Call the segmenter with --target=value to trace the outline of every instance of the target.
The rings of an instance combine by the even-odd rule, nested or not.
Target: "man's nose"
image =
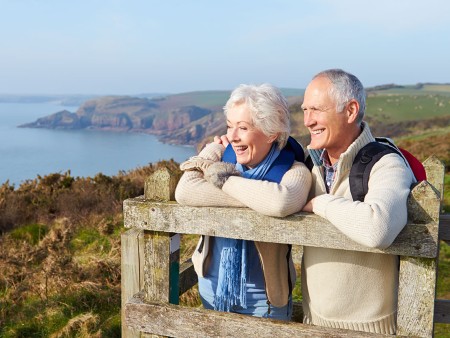
[[[311,115],[308,111],[304,111],[304,123],[305,127],[308,127],[314,124],[314,122]]]

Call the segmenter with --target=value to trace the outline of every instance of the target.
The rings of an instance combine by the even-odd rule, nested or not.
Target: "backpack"
[[[361,149],[356,156],[350,171],[349,180],[351,194],[354,201],[363,201],[368,191],[368,183],[371,169],[379,159],[388,154],[395,153],[399,155],[404,159],[407,166],[411,168],[415,177],[418,182],[426,180],[426,172],[421,162],[409,152],[403,149],[396,147],[393,142],[386,138],[375,138],[376,142],[369,143]]]

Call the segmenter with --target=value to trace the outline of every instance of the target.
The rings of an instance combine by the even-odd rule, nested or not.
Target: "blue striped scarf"
[[[248,272],[247,259],[247,240],[225,239],[225,243],[221,252],[217,288],[214,300],[214,309],[216,310],[229,312],[234,305],[239,305],[243,308],[247,308],[246,301],[246,285]],[[266,158],[259,164],[255,168],[249,169],[241,164],[236,163],[237,170],[241,172],[243,177],[258,180],[262,180],[267,173],[269,169],[280,154],[280,151],[274,142]]]

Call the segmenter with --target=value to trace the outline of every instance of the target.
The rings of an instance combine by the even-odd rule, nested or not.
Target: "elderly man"
[[[317,74],[306,88],[302,107],[304,114],[304,123],[311,133],[311,142],[308,148],[314,166],[312,170],[313,184],[310,193],[310,200],[303,209],[325,218],[349,238],[365,246],[376,248],[386,248],[391,244],[407,222],[407,199],[411,186],[415,181],[413,174],[402,157],[394,153],[383,156],[372,168],[368,184],[368,191],[363,202],[352,200],[349,184],[349,172],[355,157],[360,149],[370,142],[375,142],[368,125],[363,121],[365,108],[365,91],[360,81],[353,75],[339,69],[332,69]],[[388,334],[394,334],[396,330],[396,312],[398,280],[398,256],[312,247],[305,247],[302,268],[304,322],[316,325]]]

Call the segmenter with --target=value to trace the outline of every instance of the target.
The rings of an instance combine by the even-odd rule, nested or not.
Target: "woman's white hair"
[[[226,117],[229,110],[238,105],[242,104],[246,104],[251,113],[253,125],[263,132],[266,136],[270,136],[278,134],[276,141],[280,149],[284,148],[290,133],[290,116],[286,99],[282,94],[279,89],[267,83],[259,85],[251,85],[241,84],[232,92],[224,108],[224,113]]]

